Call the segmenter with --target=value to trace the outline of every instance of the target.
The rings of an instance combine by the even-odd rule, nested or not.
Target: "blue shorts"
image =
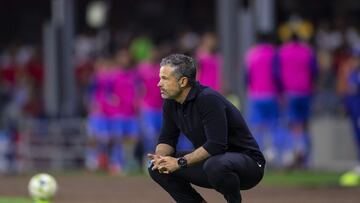
[[[310,113],[310,96],[289,96],[287,99],[287,104],[285,110],[286,115],[289,122],[297,122],[295,123],[301,122],[305,122],[309,119]]]
[[[141,126],[145,136],[157,136],[159,133],[161,128],[162,122],[162,111],[160,110],[155,110],[145,109],[147,110],[143,110],[141,117]]]
[[[135,117],[125,118],[119,117],[115,117],[117,118],[109,118],[109,132],[110,136],[117,137],[137,137],[139,134],[139,129],[137,120]]]
[[[272,122],[277,122],[279,118],[280,113],[279,112],[279,107],[278,103],[275,98],[270,98],[268,99],[250,99],[248,106],[248,110],[247,115],[248,113],[248,122],[251,124],[255,125]]]
[[[87,129],[89,136],[94,137],[102,137],[107,138],[109,137],[108,122],[107,118],[105,116],[97,115],[92,115],[94,116],[89,116],[87,123]]]
[[[348,113],[352,119],[356,119],[360,118],[360,96],[348,96],[345,98],[345,102]]]

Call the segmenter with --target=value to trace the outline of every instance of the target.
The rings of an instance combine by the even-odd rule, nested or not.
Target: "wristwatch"
[[[188,164],[186,159],[183,157],[179,157],[181,158],[178,158],[177,162],[181,169],[182,168],[187,168]]]

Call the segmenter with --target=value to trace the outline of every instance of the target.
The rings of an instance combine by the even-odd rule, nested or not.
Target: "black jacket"
[[[202,146],[209,154],[214,155],[227,152],[238,152],[246,154],[254,159],[261,164],[265,164],[265,160],[263,155],[259,149],[259,147],[248,128],[239,110],[220,94],[209,88],[196,83],[192,88],[183,104],[178,103],[174,100],[165,100],[163,107],[163,123],[158,143],[164,143],[170,145],[175,148],[177,143],[180,132],[183,132],[196,148]]]

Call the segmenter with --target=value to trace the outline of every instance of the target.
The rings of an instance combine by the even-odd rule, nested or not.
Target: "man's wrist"
[[[165,156],[170,156],[174,151],[174,150],[170,145],[161,143],[157,145],[155,152],[156,155]]]
[[[177,163],[180,169],[181,168],[187,168],[188,167],[188,163],[186,158],[184,157],[180,157],[177,159]]]
[[[157,150],[156,152],[155,150],[155,155],[164,156],[169,156],[170,154],[168,151],[164,150]]]

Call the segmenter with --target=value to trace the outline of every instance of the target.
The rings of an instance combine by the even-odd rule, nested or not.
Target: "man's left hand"
[[[156,170],[157,169],[160,173],[169,174],[179,169],[179,166],[177,162],[177,158],[176,158],[169,156],[154,156],[148,155],[150,159],[151,158],[152,158],[151,161],[152,162],[154,166],[153,166],[152,170]]]

